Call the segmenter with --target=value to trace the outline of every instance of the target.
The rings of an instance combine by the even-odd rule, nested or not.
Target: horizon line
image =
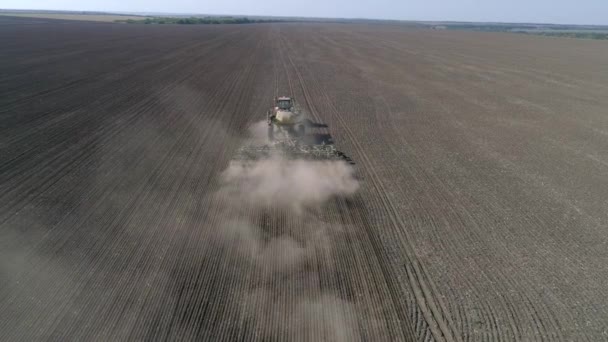
[[[162,15],[192,15],[224,16],[245,17],[249,16],[254,17],[287,18],[300,19],[347,20],[366,20],[389,21],[403,22],[424,23],[464,23],[487,24],[521,24],[544,25],[557,25],[580,26],[601,26],[608,27],[608,24],[579,24],[567,23],[508,21],[478,21],[456,20],[448,20],[404,19],[380,18],[350,17],[305,16],[295,16],[291,15],[287,16],[255,14],[239,14],[217,13],[187,12],[161,12],[153,11],[149,12],[141,11],[118,11],[96,10],[53,9],[44,9],[40,8],[34,9],[12,8],[0,8],[0,11],[28,11],[32,12],[39,11],[72,12],[80,14],[85,13],[132,15],[146,16],[155,14]]]

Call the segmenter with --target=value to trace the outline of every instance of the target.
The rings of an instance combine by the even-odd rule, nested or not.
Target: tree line
[[[246,17],[190,17],[186,18],[174,17],[149,17],[144,19],[138,19],[116,20],[116,22],[119,22],[131,24],[177,24],[184,25],[217,24],[241,24],[262,23],[277,22],[281,20],[265,19],[250,19]]]

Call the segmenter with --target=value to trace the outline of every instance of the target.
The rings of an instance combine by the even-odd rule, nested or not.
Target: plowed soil
[[[191,26],[145,26],[44,20],[0,17],[0,340],[336,340],[464,341],[605,340],[608,334],[608,46],[605,42],[491,33],[419,30],[387,25],[297,24]],[[293,94],[314,121],[325,124],[337,147],[353,159],[360,187],[354,195],[330,198],[317,207],[295,213],[278,205],[260,209],[249,203],[239,206],[223,194],[222,174],[251,126],[263,119],[274,96]]]

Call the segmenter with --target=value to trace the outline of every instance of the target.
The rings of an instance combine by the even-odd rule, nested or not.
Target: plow
[[[326,160],[343,161],[354,165],[352,160],[342,152],[338,150],[333,143],[329,143],[325,140],[318,142],[310,131],[315,125],[296,104],[295,99],[288,97],[277,97],[274,105],[267,113],[267,142],[263,144],[251,144],[241,147],[235,155],[235,159],[244,161],[274,158],[314,160],[322,161]]]

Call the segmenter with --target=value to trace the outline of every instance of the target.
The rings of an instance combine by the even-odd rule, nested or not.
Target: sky
[[[128,12],[148,12],[210,14],[253,15],[351,18],[444,21],[513,22],[555,23],[562,24],[599,24],[608,25],[608,0],[429,0],[238,0],[56,0],[0,0],[0,9],[37,9]]]

